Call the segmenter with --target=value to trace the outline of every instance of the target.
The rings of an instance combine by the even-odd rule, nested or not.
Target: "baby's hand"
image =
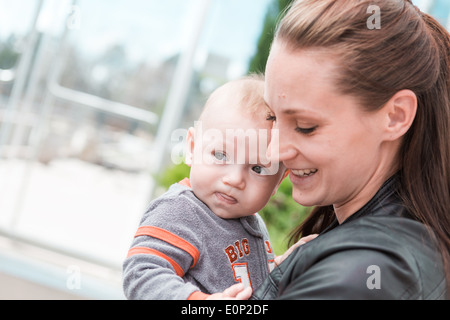
[[[211,294],[206,300],[247,300],[251,297],[252,291],[253,290],[249,287],[245,288],[245,286],[241,283],[239,283],[231,286],[220,293]]]
[[[312,234],[302,238],[296,243],[289,248],[283,255],[275,257],[275,259],[274,261],[276,266],[280,265],[296,248],[314,239],[319,235],[317,234]]]

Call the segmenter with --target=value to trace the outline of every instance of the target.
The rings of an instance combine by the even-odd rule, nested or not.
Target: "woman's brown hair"
[[[409,131],[404,135],[399,155],[399,193],[405,205],[416,220],[420,221],[430,228],[437,237],[441,250],[447,275],[447,285],[450,285],[450,90],[450,37],[447,31],[431,16],[422,12],[409,1],[403,0],[302,0],[294,2],[278,25],[276,38],[289,44],[293,49],[312,48],[328,49],[338,58],[340,70],[336,84],[343,94],[349,94],[358,98],[362,106],[369,111],[381,108],[398,90],[409,89],[416,94],[418,103],[416,117]],[[333,206],[315,208],[310,215],[292,234],[291,242],[295,242],[299,237],[323,231],[334,219]],[[367,22],[376,13],[373,9],[379,8],[379,25],[374,27]]]

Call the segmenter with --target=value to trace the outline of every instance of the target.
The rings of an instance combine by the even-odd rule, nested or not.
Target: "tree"
[[[277,22],[280,20],[281,14],[294,0],[273,0],[272,4],[269,7],[267,14],[266,13],[263,29],[257,44],[257,51],[251,60],[249,66],[248,73],[264,73],[266,64],[274,34]]]
[[[292,184],[289,179],[285,179],[280,186],[278,192],[274,195],[266,206],[260,213],[266,224],[269,232],[272,245],[276,254],[282,254],[287,248],[287,242],[290,232],[306,218],[312,208],[302,207],[292,199]],[[277,23],[286,9],[294,0],[273,0],[266,15],[262,32],[257,45],[257,51],[249,65],[248,73],[264,73],[266,64]]]
[[[18,60],[20,55],[15,48],[17,40],[17,38],[13,35],[11,35],[2,46],[0,42],[0,69],[2,69],[6,70],[14,68],[17,63]]]

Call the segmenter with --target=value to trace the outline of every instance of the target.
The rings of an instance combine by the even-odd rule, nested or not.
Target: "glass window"
[[[2,28],[0,32],[0,87],[3,115],[9,116],[0,118],[0,233],[119,270],[139,221],[154,192],[153,161],[158,154],[164,155],[163,167],[171,165],[169,149],[156,145],[162,122],[171,100],[177,117],[170,125],[172,129],[189,127],[197,117],[208,95],[217,87],[229,80],[245,74],[251,57],[255,53],[257,41],[270,0],[239,1],[235,0],[120,0],[40,1],[24,0],[13,2],[0,0]],[[16,78],[9,79],[5,70],[14,70],[21,65],[22,69]],[[11,96],[17,79],[23,79],[23,84],[15,89],[15,97]],[[17,57],[28,54],[28,64]],[[176,83],[181,83],[187,90],[180,91]]]

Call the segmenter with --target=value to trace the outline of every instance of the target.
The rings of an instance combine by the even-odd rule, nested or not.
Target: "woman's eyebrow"
[[[308,109],[298,108],[287,108],[281,110],[281,113],[287,115],[301,115],[305,117],[308,117],[318,119],[323,118],[316,112]]]

